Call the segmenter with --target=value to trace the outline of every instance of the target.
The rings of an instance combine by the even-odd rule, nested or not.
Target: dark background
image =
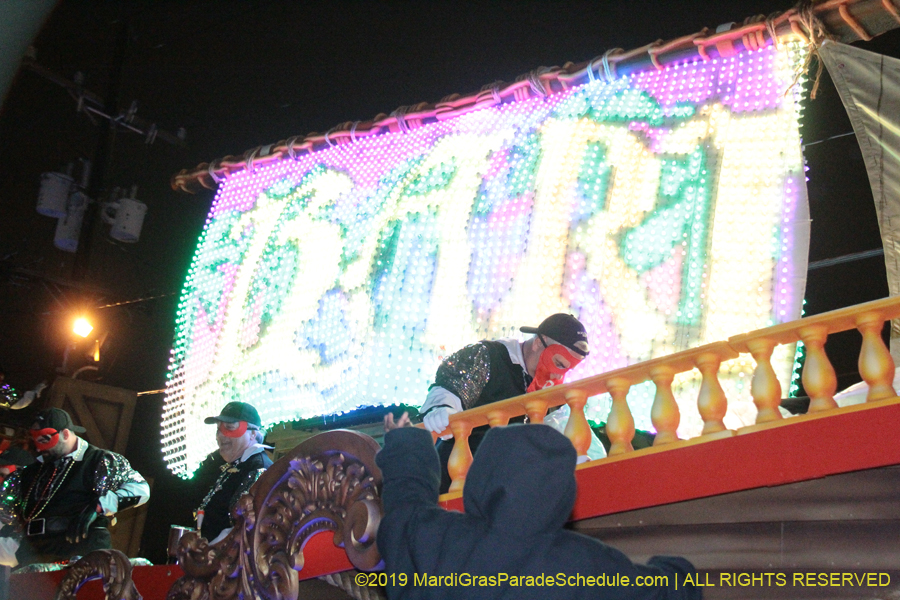
[[[139,186],[138,197],[150,207],[139,244],[125,245],[109,240],[106,227],[96,227],[86,276],[73,280],[74,256],[53,248],[54,220],[34,212],[40,176],[79,158],[93,158],[101,137],[109,134],[105,122],[93,125],[63,88],[27,69],[21,69],[0,111],[0,361],[11,384],[21,390],[32,387],[59,366],[73,315],[83,308],[158,296],[165,297],[94,311],[95,326],[109,331],[101,374],[103,383],[141,391],[164,388],[178,295],[212,198],[212,191],[191,195],[171,190],[169,177],[184,168],[350,120],[365,120],[400,106],[475,91],[494,80],[510,80],[537,67],[589,60],[612,47],[632,49],[661,38],[670,39],[745,17],[790,8],[789,1],[620,1],[366,2],[226,1],[61,1],[33,43],[36,63],[68,79],[82,71],[85,88],[105,97],[114,59],[124,58],[117,106],[124,110],[136,99],[138,116],[169,132],[185,127],[187,144],[178,147],[159,140],[149,146],[141,136],[121,132],[114,136],[102,188]],[[871,192],[855,136],[845,136],[807,146],[809,207],[813,218],[810,262],[881,247]],[[162,461],[159,436],[162,395],[140,396],[127,456],[142,473],[155,479],[142,553],[157,563],[164,561],[166,529],[170,523],[189,524],[194,501],[190,484],[169,475]],[[806,297],[808,315],[888,296],[883,257],[878,257],[810,271]],[[807,101],[801,128],[805,142],[816,142],[852,130],[826,71],[816,101]],[[851,331],[828,342],[842,388],[855,382],[859,334]],[[860,47],[900,57],[900,35],[896,30]],[[118,55],[116,38],[126,26],[125,55]]]

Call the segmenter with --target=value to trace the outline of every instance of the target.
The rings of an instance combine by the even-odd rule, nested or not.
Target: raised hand
[[[389,412],[384,416],[384,430],[386,432],[403,427],[411,427],[412,425],[407,412],[404,412],[399,419],[395,422],[393,414]]]

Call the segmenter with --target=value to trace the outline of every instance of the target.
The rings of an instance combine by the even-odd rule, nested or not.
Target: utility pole
[[[87,196],[91,199],[86,208],[73,269],[73,280],[82,282],[88,274],[90,266],[90,257],[99,209],[99,199],[105,187],[106,172],[112,145],[116,135],[118,125],[116,119],[110,118],[107,128],[101,127],[93,160],[93,164],[87,189]],[[129,23],[124,13],[120,22],[110,67],[108,85],[104,108],[107,115],[118,115],[118,100],[129,38]]]

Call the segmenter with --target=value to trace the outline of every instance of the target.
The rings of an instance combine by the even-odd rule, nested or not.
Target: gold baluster
[[[606,431],[611,443],[609,454],[611,456],[633,451],[632,441],[635,433],[634,420],[626,401],[626,397],[630,387],[630,382],[623,378],[611,378],[607,383],[607,388],[612,398],[612,404],[607,421]]]
[[[547,400],[527,400],[524,404],[524,409],[530,424],[541,424],[546,414],[549,403]]]
[[[473,427],[465,419],[459,419],[450,422],[450,428],[454,435],[454,445],[448,460],[448,472],[451,478],[451,484],[448,492],[457,492],[462,491],[467,473],[473,461],[473,456],[469,444],[469,437]]]
[[[781,387],[770,361],[776,343],[766,339],[757,339],[747,342],[747,346],[757,364],[751,383],[751,394],[758,409],[756,424],[776,421],[782,419],[779,409],[781,397]]]
[[[721,359],[717,353],[701,353],[696,359],[695,363],[702,376],[701,385],[698,395],[698,409],[704,424],[702,431],[702,435],[715,433],[726,430],[723,419],[727,411],[727,398],[718,379],[718,373],[721,363]]]
[[[584,409],[587,399],[587,393],[578,389],[574,389],[566,392],[565,397],[570,410],[569,418],[564,433],[569,438],[576,450],[578,456],[585,456],[591,443],[591,430],[584,413]]]
[[[827,340],[828,328],[823,325],[801,328],[798,333],[806,348],[806,357],[802,375],[802,382],[805,390],[810,398],[808,413],[812,413],[832,409],[838,407],[833,397],[837,387],[837,377],[824,349],[824,345]]]
[[[865,382],[869,385],[869,390],[866,400],[868,402],[896,397],[896,393],[893,387],[893,382],[895,367],[893,360],[881,337],[881,333],[883,326],[883,320],[878,313],[868,313],[860,316],[857,320],[857,326],[863,337],[858,365],[860,374]]]
[[[672,391],[672,384],[674,377],[674,369],[665,365],[660,365],[650,370],[650,375],[656,387],[656,392],[651,411],[651,420],[657,432],[653,445],[655,446],[673,442],[678,440],[676,431],[680,422],[680,412]]]
[[[487,413],[487,417],[490,427],[495,427],[504,426],[508,424],[510,416],[505,411],[499,410],[493,410]]]

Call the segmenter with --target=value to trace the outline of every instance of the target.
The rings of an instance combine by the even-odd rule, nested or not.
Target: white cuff
[[[13,538],[5,537],[0,537],[0,565],[10,567],[14,567],[18,566],[18,561],[16,557],[16,552],[19,547],[19,542]]]
[[[460,398],[445,388],[438,386],[433,386],[429,391],[425,401],[419,411],[420,415],[425,412],[434,407],[443,405],[455,409],[456,412],[461,412],[463,409]]]
[[[118,497],[114,492],[110,491],[105,494],[98,500],[103,514],[108,517],[114,515],[118,510]]]

